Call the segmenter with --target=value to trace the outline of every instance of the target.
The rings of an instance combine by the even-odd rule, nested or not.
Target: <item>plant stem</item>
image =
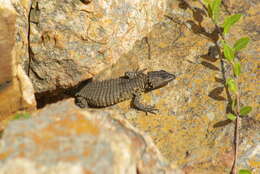
[[[234,134],[235,138],[234,143],[235,147],[234,156],[233,166],[232,167],[231,174],[236,174],[237,164],[238,155],[239,147],[239,129],[241,118],[239,117],[240,105],[240,96],[238,82],[238,77],[236,76],[235,78],[237,87],[238,89],[238,91],[235,96],[236,103],[236,107],[234,109],[235,115],[236,113],[235,129],[235,136]]]
[[[235,174],[237,173],[236,171],[237,167],[238,151],[238,146],[239,142],[238,144],[239,138],[239,128],[240,118],[238,117],[236,118],[235,133],[235,142],[234,142],[235,144],[234,159],[232,167],[231,174]]]

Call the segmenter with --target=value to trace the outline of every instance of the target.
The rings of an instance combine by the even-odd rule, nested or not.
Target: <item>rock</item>
[[[24,174],[39,173],[50,173],[54,171],[57,173],[66,173],[70,174],[75,173],[102,173],[147,174],[157,174],[162,173],[177,174],[182,172],[175,166],[168,164],[162,157],[160,153],[148,136],[134,128],[124,119],[120,115],[116,110],[110,109],[99,110],[91,109],[82,110],[74,105],[74,100],[68,100],[49,105],[43,109],[33,113],[31,118],[22,120],[17,120],[10,122],[2,137],[1,141],[0,158],[0,174],[2,174],[10,171],[17,172],[17,170],[25,171]]]
[[[146,116],[145,113],[139,112],[133,109],[129,109],[130,102],[119,103],[116,107],[122,110],[126,118],[136,127],[152,136],[153,140],[164,156],[170,161],[176,161],[186,173],[209,173],[214,174],[225,173],[229,173],[233,162],[233,148],[234,124],[225,120],[228,101],[225,89],[223,87],[223,80],[220,61],[216,56],[214,44],[215,35],[210,33],[214,31],[214,26],[206,16],[202,14],[203,19],[198,18],[189,8],[183,8],[178,1],[171,1],[169,5],[167,11],[165,19],[155,25],[146,38],[136,42],[132,50],[120,58],[120,60],[109,70],[109,73],[103,72],[100,76],[108,74],[123,74],[124,70],[135,69],[138,67],[141,69],[146,68],[153,70],[163,69],[177,75],[177,78],[167,86],[143,95],[144,102],[154,105],[160,110],[159,114]],[[258,81],[259,77],[259,50],[260,46],[259,37],[259,13],[260,5],[259,1],[243,1],[249,7],[246,11],[242,11],[245,16],[231,29],[231,33],[227,37],[231,43],[242,37],[248,36],[252,39],[248,46],[239,53],[239,56],[242,61],[242,73],[239,84],[241,91],[241,99],[242,105],[248,105],[254,107],[248,117],[255,121],[255,125],[260,124],[259,89]],[[241,132],[238,169],[243,168],[249,169],[256,173],[259,173],[259,129],[253,127],[246,131],[241,127]],[[198,2],[189,1],[190,5],[196,9],[196,14],[204,10]],[[240,12],[239,10],[244,5],[233,3],[240,8],[232,7],[234,12]],[[230,67],[225,63],[226,70],[231,72]],[[221,14],[227,16],[224,9]],[[227,72],[226,77],[231,75]]]
[[[0,68],[0,121],[4,120],[18,110],[31,110],[35,109],[36,104],[34,96],[34,92],[33,87],[28,77],[23,69],[22,59],[28,58],[27,49],[26,50],[27,42],[27,21],[26,17],[28,13],[29,1],[24,1],[20,5],[20,1],[4,1],[0,0],[0,5]],[[0,124],[0,129],[3,129],[3,123]]]
[[[30,47],[31,51],[30,76],[33,82],[36,93],[71,87],[82,81],[92,77],[117,62],[121,55],[129,51],[133,46],[136,40],[140,39],[147,34],[155,23],[162,19],[166,5],[166,0],[156,1],[158,0],[138,0],[134,1],[130,0],[122,1],[105,1],[95,0],[89,1],[71,0],[61,1],[37,0],[33,2],[30,14]],[[27,60],[26,64],[29,64]]]
[[[170,161],[175,162],[187,173],[229,173],[233,162],[234,152],[233,146],[234,124],[226,119],[228,97],[223,84],[224,83],[222,69],[214,42],[217,39],[214,26],[205,14],[199,2],[189,1],[191,8],[179,1],[168,1],[165,18],[159,21],[166,8],[162,6],[160,16],[158,10],[148,9],[147,17],[153,12],[158,14],[158,18],[153,21],[148,20],[151,25],[145,26],[145,14],[141,11],[141,16],[130,31],[123,30],[125,25],[129,27],[133,18],[129,15],[126,19],[115,16],[127,6],[109,9],[108,14],[101,1],[66,1],[61,4],[50,1],[40,1],[33,4],[30,17],[31,25],[30,43],[32,60],[25,56],[21,64],[26,70],[29,60],[31,60],[30,76],[38,92],[71,86],[79,81],[92,77],[99,79],[109,78],[121,75],[126,71],[145,68],[152,70],[162,69],[176,74],[177,79],[164,88],[156,90],[143,96],[145,101],[156,106],[161,111],[156,115],[147,115],[130,108],[129,100],[101,111],[111,116],[120,114],[136,127],[150,135],[162,154]],[[259,174],[259,143],[260,99],[258,93],[260,36],[259,31],[259,13],[260,5],[259,1],[238,1],[231,0],[224,2],[227,7],[222,7],[220,20],[229,15],[228,10],[232,13],[243,13],[243,17],[231,30],[227,38],[230,43],[244,36],[249,36],[251,40],[250,44],[237,55],[242,62],[242,73],[239,80],[239,85],[241,92],[241,104],[253,106],[253,111],[242,122],[240,133],[238,169],[245,168]],[[77,117],[91,119],[87,113],[92,114],[99,120],[108,118],[95,113],[101,113],[93,109],[88,112],[76,111]],[[37,161],[25,158],[22,152],[19,159],[19,153],[14,161],[18,166],[22,161],[30,166],[37,166]],[[231,75],[231,68],[228,64],[224,63],[227,78]],[[3,141],[8,139],[9,133],[18,126],[12,126],[6,132]],[[67,169],[71,167],[71,162],[66,161],[59,165]],[[30,128],[41,130],[40,124],[31,124]],[[118,142],[115,135],[105,142]],[[51,115],[52,105],[45,110],[46,115]],[[14,143],[8,142],[4,147],[5,152]],[[2,159],[12,157],[7,153],[1,153]],[[136,165],[140,171],[149,170],[151,166],[142,169],[141,165]],[[21,23],[22,33],[26,33],[26,27]],[[47,153],[40,158],[53,158]],[[3,165],[6,167],[11,166],[7,159]],[[66,120],[60,113],[56,119]],[[46,166],[51,170],[59,166],[56,162],[54,168]],[[127,138],[123,138],[125,143],[131,142]],[[65,127],[69,127],[67,123],[61,124]],[[123,23],[129,19],[130,24]],[[120,21],[108,23],[116,19]],[[42,134],[48,138],[50,134]],[[47,141],[44,139],[49,145],[52,139]],[[82,126],[77,122],[81,131]],[[121,149],[120,154],[126,152]],[[132,154],[139,154],[138,150]],[[46,17],[53,16],[52,20]],[[154,3],[148,3],[147,7]],[[119,159],[125,157],[121,155]],[[129,144],[123,147],[129,147]],[[77,129],[72,126],[73,130]],[[23,135],[27,136],[28,132]],[[15,125],[19,123],[11,123]]]
[[[74,173],[80,174],[84,174],[84,172],[80,164],[75,164],[63,163],[61,162],[54,166],[48,168],[46,167],[36,167],[35,162],[31,161],[27,159],[21,158],[17,158],[12,161],[8,161],[6,165],[1,168],[0,169],[0,173],[2,174],[6,173],[11,174],[17,174],[17,171],[22,174],[66,174],[76,174]]]

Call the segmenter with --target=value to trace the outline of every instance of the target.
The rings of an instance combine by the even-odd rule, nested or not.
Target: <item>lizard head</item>
[[[151,90],[162,87],[168,84],[168,83],[176,78],[176,76],[167,72],[163,70],[159,70],[161,71],[152,71],[147,73],[148,79],[148,90]]]

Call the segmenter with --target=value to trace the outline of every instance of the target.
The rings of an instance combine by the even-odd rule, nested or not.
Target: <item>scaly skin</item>
[[[157,71],[153,71],[146,73],[148,74],[143,73],[144,69],[143,71],[126,72],[124,76],[116,79],[112,79],[108,80],[91,82],[82,88],[76,95],[76,103],[79,107],[84,108],[89,106],[92,107],[104,107],[112,105],[129,99],[133,99],[133,105],[135,108],[145,112],[155,113],[156,109],[152,106],[148,105],[143,105],[140,101],[141,94],[148,91],[159,88],[166,85],[171,81],[175,79],[175,76],[163,70]]]

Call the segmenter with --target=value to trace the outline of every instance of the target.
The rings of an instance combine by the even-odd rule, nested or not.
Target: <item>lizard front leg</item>
[[[125,72],[125,77],[130,78],[128,79],[132,79],[138,77],[138,75],[144,73],[142,72],[146,71],[146,68],[141,70],[136,69],[135,71],[131,71]]]
[[[153,106],[149,105],[145,105],[140,102],[141,98],[140,95],[135,95],[133,99],[133,106],[137,109],[143,111],[147,113],[148,112],[154,114],[156,114],[157,111],[160,111]]]

